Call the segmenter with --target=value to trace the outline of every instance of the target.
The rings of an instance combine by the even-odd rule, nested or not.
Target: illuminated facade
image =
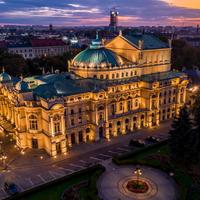
[[[188,81],[186,75],[180,72],[170,71],[171,65],[171,46],[162,42],[156,38],[146,35],[140,35],[124,36],[120,35],[103,45],[99,39],[93,40],[89,48],[77,55],[70,63],[69,72],[58,74],[49,74],[25,78],[17,81],[4,72],[0,76],[1,85],[0,88],[0,113],[9,121],[15,125],[15,136],[17,145],[21,148],[34,148],[45,149],[47,153],[53,156],[59,153],[66,153],[70,147],[75,144],[103,139],[109,140],[113,137],[126,134],[140,128],[157,126],[163,121],[173,118],[179,111],[181,106],[185,103],[186,89]]]

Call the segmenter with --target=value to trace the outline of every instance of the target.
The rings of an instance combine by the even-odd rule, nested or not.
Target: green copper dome
[[[74,58],[73,62],[75,65],[78,64],[93,64],[97,66],[97,65],[104,64],[114,66],[119,66],[119,60],[117,55],[116,55],[111,51],[105,48],[92,49],[88,48],[80,53]]]
[[[94,41],[93,39],[92,42],[89,47],[85,50],[81,52],[74,58],[73,63],[75,65],[82,65],[80,64],[87,65],[92,65],[97,66],[103,64],[107,66],[119,66],[121,62],[122,64],[122,59],[113,52],[110,50],[105,48],[102,43],[101,40],[98,39],[98,35],[97,37]]]
[[[11,80],[12,79],[10,75],[5,72],[4,68],[3,67],[3,71],[0,75],[0,82],[6,82]]]

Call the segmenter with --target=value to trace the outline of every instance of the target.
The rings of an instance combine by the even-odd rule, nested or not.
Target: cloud
[[[0,0],[0,4],[5,4],[6,2],[2,0]]]
[[[116,7],[120,13],[119,21],[120,25],[125,25],[129,26],[134,25],[161,25],[176,24],[182,25],[181,20],[186,22],[188,24],[200,23],[199,17],[200,15],[200,9],[194,8],[183,7],[182,4],[178,4],[179,0],[109,0],[64,0],[60,1],[46,0],[7,0],[5,5],[0,3],[0,23],[6,23],[43,24],[47,24],[52,23],[56,25],[70,25],[68,26],[76,25],[109,25],[109,11],[112,7]],[[181,0],[181,2],[189,2],[189,0]],[[176,3],[170,4],[171,1],[177,2]]]
[[[68,5],[73,7],[76,8],[87,8],[87,6],[85,6],[78,4],[68,4]]]
[[[95,8],[87,9],[66,9],[62,9],[46,7],[42,7],[40,8],[31,8],[20,10],[9,11],[5,12],[1,12],[0,15],[2,17],[15,17],[19,18],[32,17],[69,17],[74,15],[72,14],[85,13],[94,13],[92,14],[100,13],[100,11],[99,10]]]

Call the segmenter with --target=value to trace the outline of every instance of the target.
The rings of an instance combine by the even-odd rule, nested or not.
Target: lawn
[[[96,186],[96,183],[100,175],[104,172],[104,168],[99,165],[97,166],[87,170],[82,170],[84,171],[68,176],[67,178],[67,176],[57,181],[43,186],[28,192],[29,193],[21,194],[20,197],[16,197],[16,199],[25,200],[60,200],[62,193],[68,188],[79,183],[84,181],[88,181],[88,186],[84,188],[82,188],[78,191],[79,197],[80,200],[98,200],[98,194]]]
[[[145,148],[136,152],[132,153],[126,155],[113,158],[113,162],[119,165],[130,164],[137,164],[146,165],[161,169],[169,174],[171,172],[175,175],[173,176],[179,187],[180,200],[200,200],[200,190],[194,190],[190,193],[191,187],[194,183],[192,177],[188,175],[187,170],[185,169],[180,165],[171,162],[170,158],[170,154],[169,147],[166,141],[164,143],[150,147]]]

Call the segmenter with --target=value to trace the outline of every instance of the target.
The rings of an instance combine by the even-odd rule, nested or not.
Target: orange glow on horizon
[[[172,5],[173,6],[182,7],[196,9],[200,9],[200,1],[198,0],[161,0],[168,3]]]

